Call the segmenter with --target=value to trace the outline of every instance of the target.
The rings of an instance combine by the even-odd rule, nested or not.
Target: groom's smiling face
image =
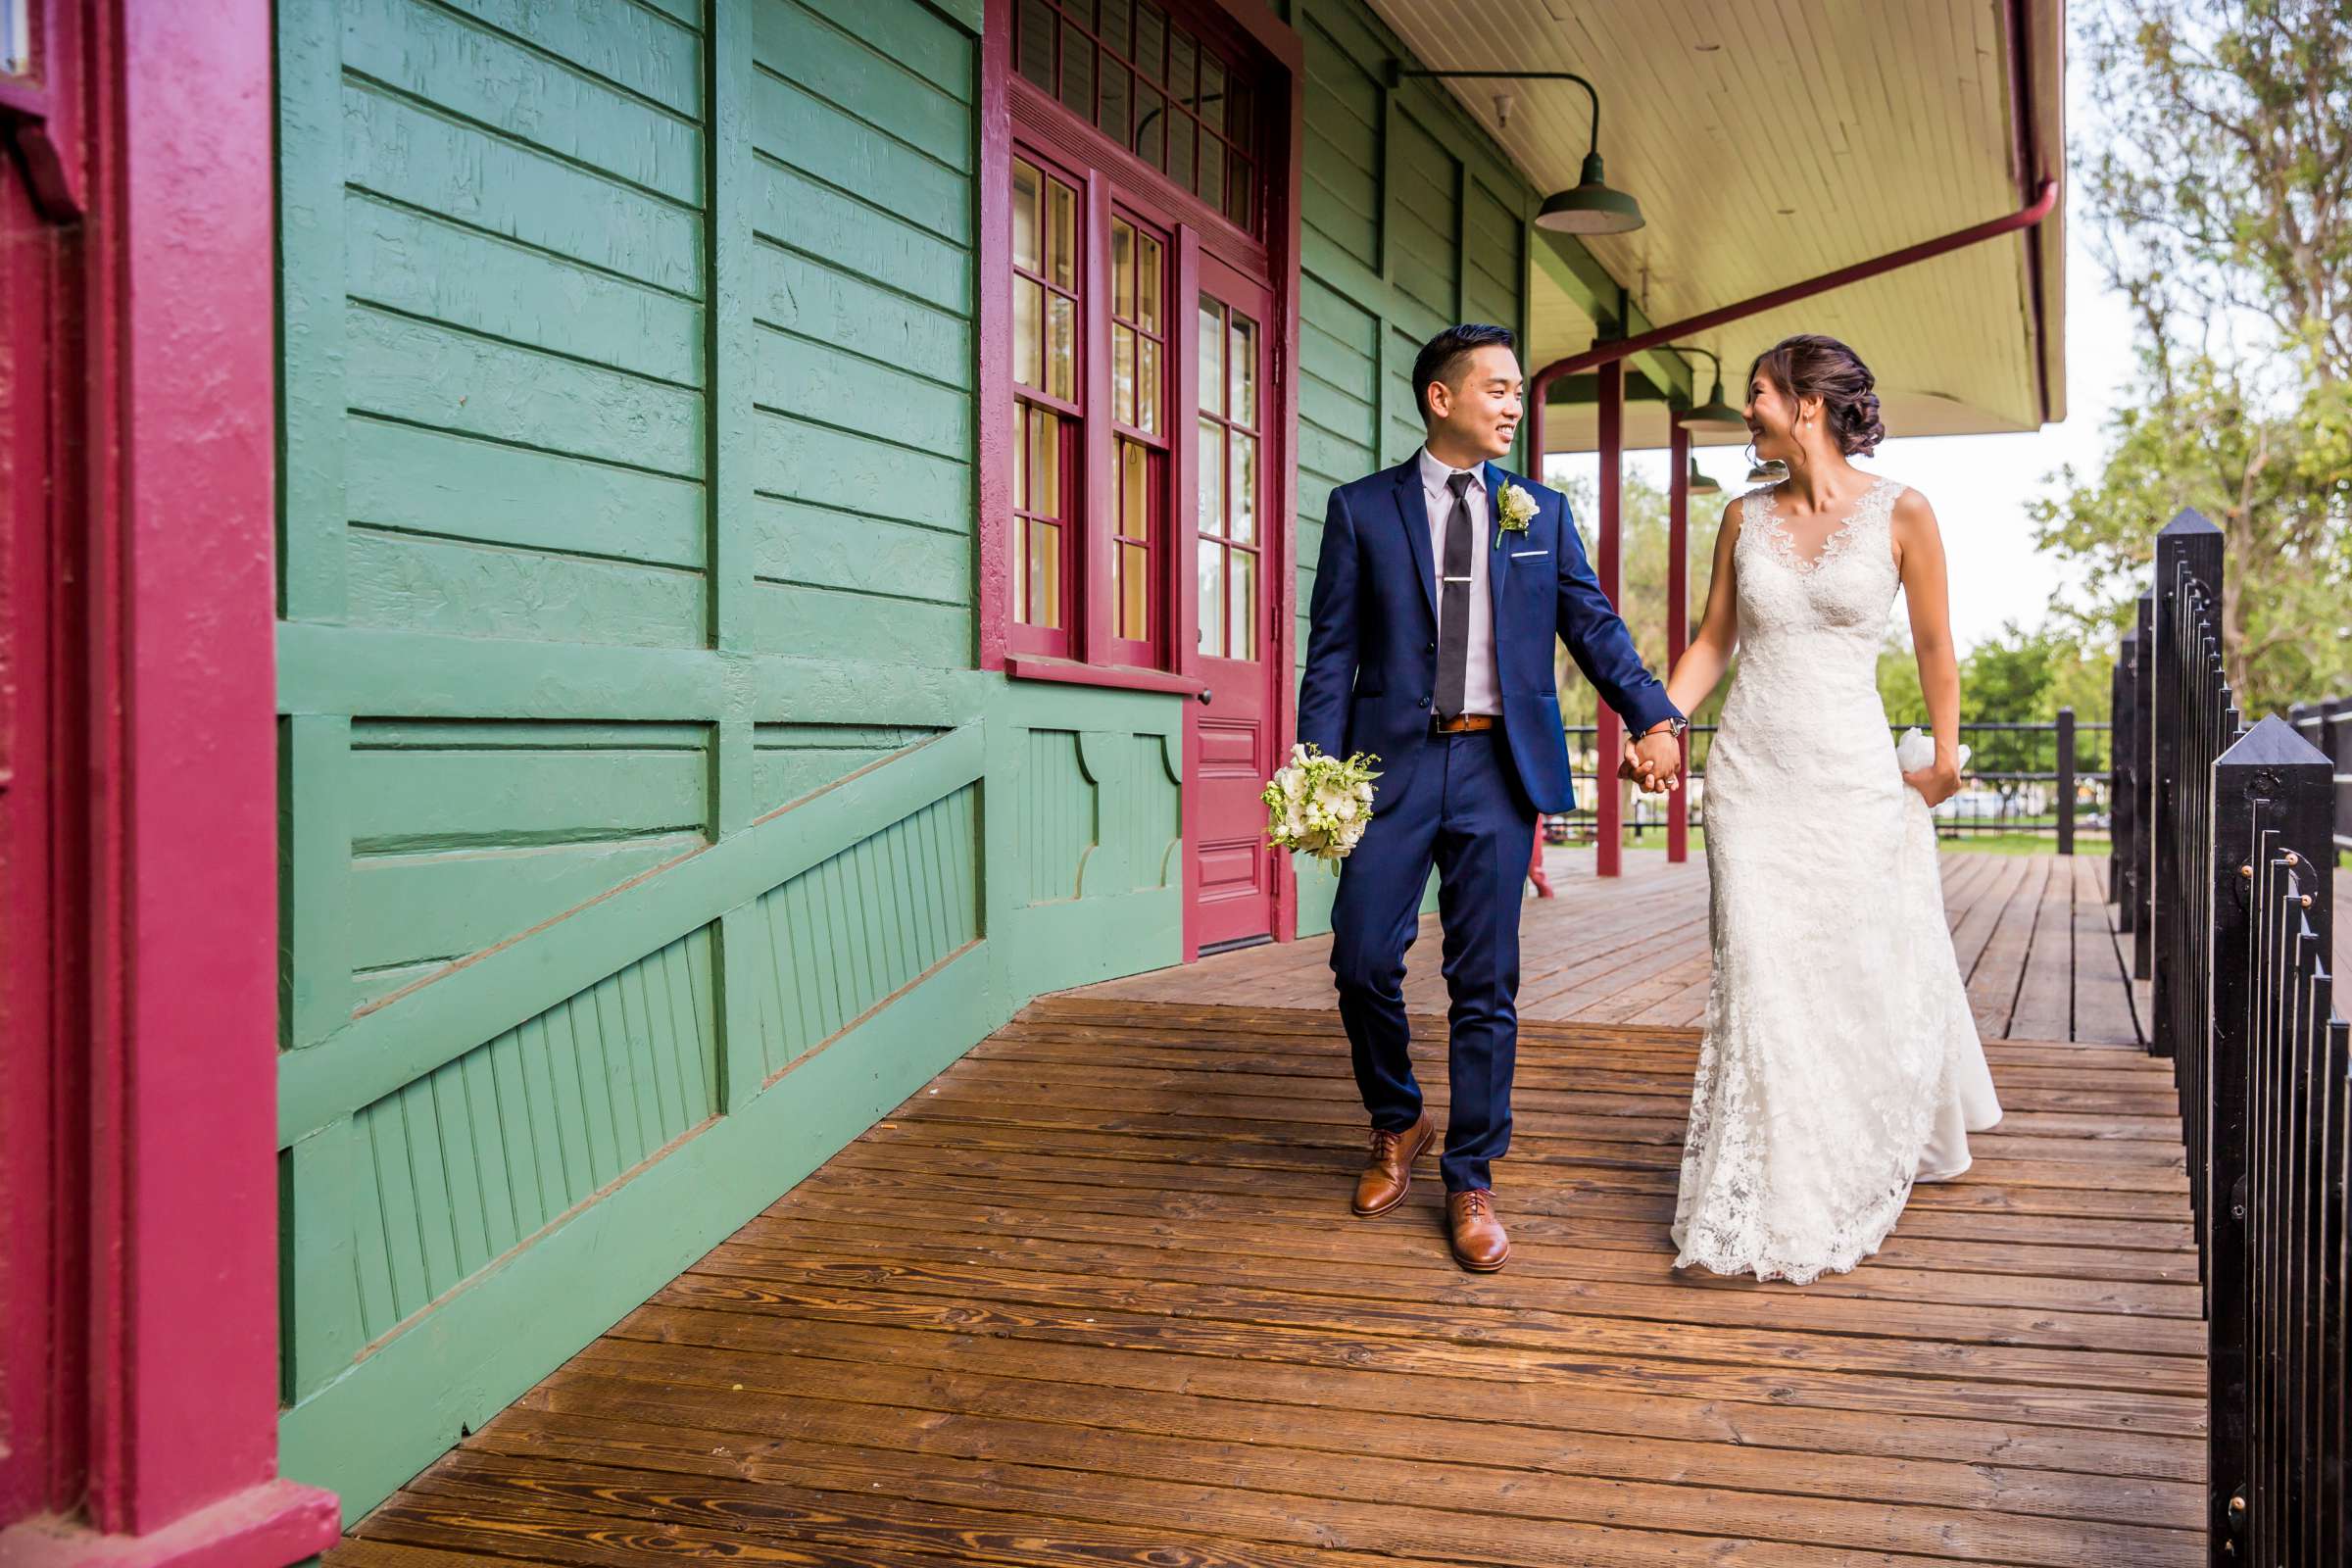
[[[1427,395],[1432,452],[1445,457],[1446,449],[1466,457],[1473,454],[1485,459],[1499,459],[1509,454],[1524,410],[1522,369],[1511,348],[1489,343],[1460,356],[1455,372],[1430,384]]]

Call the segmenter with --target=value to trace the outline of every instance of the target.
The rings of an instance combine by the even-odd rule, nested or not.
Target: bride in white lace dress
[[[1958,676],[1948,622],[1944,559],[1933,512],[1918,493],[1851,466],[1885,435],[1869,370],[1836,339],[1785,339],[1751,368],[1747,416],[1758,458],[1786,461],[1789,479],[1737,498],[1725,511],[1702,625],[1668,682],[1675,707],[1690,713],[1712,693],[1738,648],[1739,665],[1706,764],[1704,808],[1713,972],[1672,1232],[1681,1265],[1801,1283],[1854,1266],[1884,1243],[1916,1182],[1949,1180],[1969,1168],[1968,1133],[1991,1127],[2001,1114],[1956,962],[1944,912],[1931,808],[1958,788]],[[1935,738],[1934,765],[1901,772],[1876,684],[1877,659],[1898,585],[1904,590]]]

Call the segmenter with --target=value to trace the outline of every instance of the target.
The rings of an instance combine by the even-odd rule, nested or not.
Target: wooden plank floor
[[[2119,950],[2105,897],[2107,859],[1947,851],[1942,858],[1944,897],[1960,964],[1984,1037],[2130,1045],[2142,1041],[2128,981],[2129,944]],[[1626,852],[1623,876],[1611,884],[1594,876],[1591,849],[1552,848],[1545,858],[1556,898],[1529,901],[1523,912],[1521,1019],[1697,1026],[1703,1018],[1708,981],[1707,880],[1702,855],[1671,866],[1662,850]],[[1332,1005],[1329,936],[1214,955],[1192,966],[1155,971],[1087,988],[1092,996],[1321,1008]],[[1438,923],[1431,914],[1408,959],[1407,1007],[1443,1013],[1447,1002],[1437,960]]]
[[[1856,1272],[1801,1289],[1675,1275],[1665,1235],[1695,1042],[1687,1029],[1535,1021],[1522,1030],[1512,1155],[1496,1169],[1515,1257],[1498,1276],[1465,1275],[1446,1256],[1434,1159],[1396,1212],[1360,1222],[1345,1210],[1363,1129],[1332,1012],[1068,996],[1043,999],[362,1523],[331,1568],[445,1568],[490,1560],[619,1568],[698,1556],[803,1565],[2157,1565],[2201,1562],[2204,1370],[2195,1269],[2168,1068],[2135,1051],[2050,1042],[1988,1047],[2008,1115],[1960,1183],[1920,1189],[1889,1246]],[[2000,861],[2001,905],[2055,910],[2045,867]],[[1996,960],[2033,978],[2034,943]],[[1989,952],[2011,916],[1981,921]]]

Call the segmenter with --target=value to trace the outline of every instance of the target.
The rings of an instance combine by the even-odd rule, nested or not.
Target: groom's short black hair
[[[1412,385],[1418,409],[1427,422],[1432,416],[1426,390],[1433,383],[1448,383],[1460,371],[1461,362],[1477,349],[1494,344],[1513,349],[1516,339],[1510,328],[1487,323],[1462,323],[1446,327],[1423,345],[1418,353],[1412,374]]]

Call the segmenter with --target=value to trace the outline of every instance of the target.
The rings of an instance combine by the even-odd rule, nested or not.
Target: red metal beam
[[[1667,604],[1667,668],[1669,672],[1682,657],[1688,642],[1688,563],[1690,453],[1690,434],[1678,417],[1670,420],[1669,527]],[[1670,863],[1684,863],[1688,858],[1690,739],[1687,730],[1681,741],[1685,785],[1667,796],[1667,851]]]
[[[1621,601],[1620,565],[1622,521],[1623,359],[1611,359],[1600,366],[1597,380],[1599,464],[1596,572],[1601,589],[1613,606]],[[1600,877],[1615,877],[1621,873],[1622,785],[1615,773],[1622,743],[1620,715],[1604,703],[1596,705],[1596,772],[1597,776],[1596,871]]]

